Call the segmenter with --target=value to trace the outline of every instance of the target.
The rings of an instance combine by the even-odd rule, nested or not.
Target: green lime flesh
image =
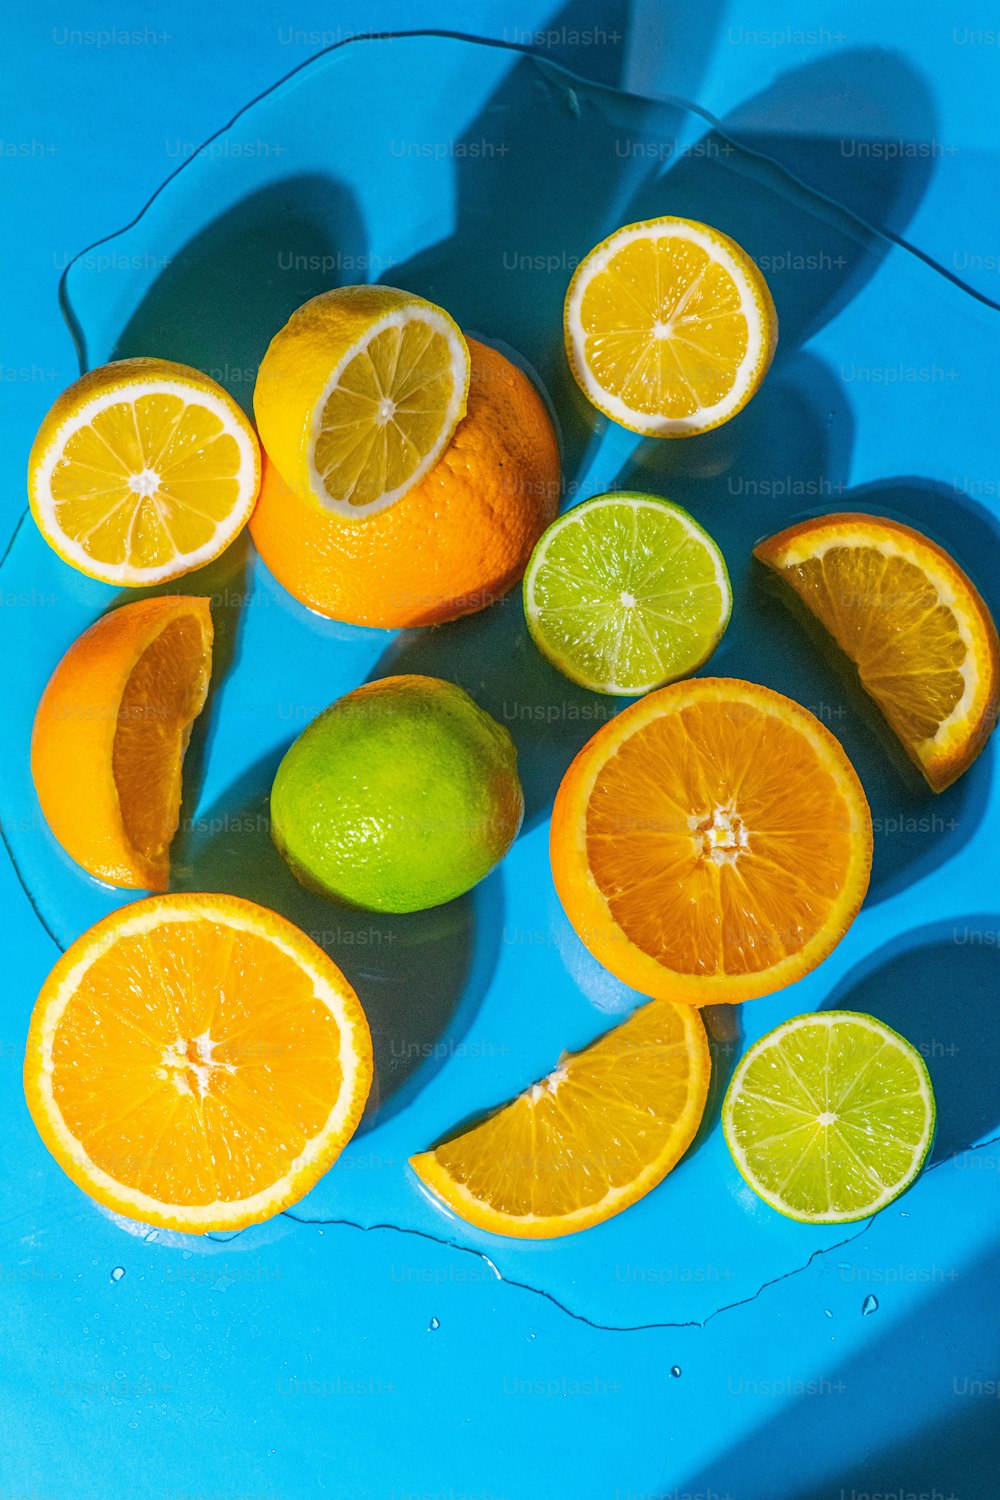
[[[364,909],[406,913],[439,905],[468,891],[498,863],[516,837],[523,815],[523,795],[516,768],[516,751],[510,734],[454,683],[410,674],[369,683],[339,699],[306,728],[282,759],[271,790],[271,832],[277,847],[301,883],[335,900]]]
[[[707,660],[720,641],[730,618],[732,595],[726,566],[718,546],[685,510],[659,497],[637,493],[615,492],[584,501],[556,519],[537,543],[524,577],[524,601],[527,624],[536,645],[563,674],[580,685],[608,694],[637,696],[691,674]]]
[[[918,1175],[933,1140],[936,1115],[934,1096],[925,1061],[910,1043],[875,1017],[855,1012],[828,1011],[792,1018],[754,1044],[737,1066],[722,1106],[723,1133],[738,1169],[756,1194],[785,1215],[809,1223],[841,1223],[869,1217],[898,1197]]]

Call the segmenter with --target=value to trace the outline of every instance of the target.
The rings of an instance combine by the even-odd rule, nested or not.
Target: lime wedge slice
[[[873,1016],[845,1011],[829,1011],[792,1018],[756,1042],[740,1061],[728,1088],[722,1111],[723,1132],[735,1163],[748,1184],[767,1203],[789,1217],[811,1223],[842,1223],[871,1216],[898,1197],[917,1177],[933,1139],[936,1113],[930,1078],[922,1057],[909,1042]]]
[[[557,518],[537,543],[524,578],[524,607],[529,630],[540,651],[568,678],[597,692],[635,697],[692,673],[706,661],[719,642],[729,620],[733,598],[724,559],[716,544],[685,510],[661,498],[644,494],[619,492],[589,499]]]

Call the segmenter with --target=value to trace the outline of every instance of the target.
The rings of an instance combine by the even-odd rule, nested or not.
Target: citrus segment
[[[199,895],[152,897],[116,912],[85,934],[59,960],[42,989],[31,1022],[25,1066],[26,1099],[42,1138],[66,1173],[100,1203],[143,1222],[196,1233],[238,1228],[270,1216],[303,1196],[335,1159],[359,1122],[372,1079],[368,1025],[356,996],[332,961],[293,925],[265,908],[229,896]]]
[[[873,1214],[900,1195],[917,1175],[932,1141],[936,1108],[927,1068],[919,1053],[900,1035],[871,1016],[850,1012],[829,1011],[792,1018],[761,1039],[744,1055],[733,1076],[723,1105],[722,1120],[727,1144],[742,1175],[758,1195],[785,1215],[811,1223],[849,1222]]]
[[[560,671],[581,685],[609,694],[638,695],[696,670],[712,654],[728,623],[733,598],[724,559],[715,543],[683,509],[655,496],[617,492],[580,503],[553,522],[536,547],[524,578],[525,615],[533,640]]]
[[[405,495],[437,462],[466,409],[470,364],[469,348],[456,324],[442,309],[411,293],[384,286],[350,286],[325,292],[301,306],[272,340],[260,366],[254,393],[254,409],[262,442],[283,478],[299,496],[310,496],[336,515],[356,520],[390,506]]]
[[[118,886],[158,890],[166,887],[169,870],[169,848],[178,825],[182,788],[182,763],[193,723],[204,705],[210,680],[213,633],[208,599],[184,596],[163,596],[127,605],[101,618],[75,641],[56,668],[38,704],[32,738],[32,775],[43,813],[55,837],[70,856],[96,877]]]
[[[725,679],[697,679],[662,689],[629,708],[598,732],[569,767],[554,804],[550,840],[553,875],[560,899],[581,940],[614,975],[643,993],[701,1004],[738,1001],[773,992],[814,968],[840,940],[861,905],[868,883],[872,849],[872,819],[860,784],[839,742],[806,709],[761,685]]]
[[[353,623],[390,628],[441,623],[484,608],[503,596],[519,580],[536,540],[557,512],[560,488],[559,449],[546,406],[526,375],[494,349],[470,339],[471,371],[467,411],[437,463],[397,503],[355,521],[332,512],[309,495],[297,495],[265,456],[260,497],[250,523],[254,542],[276,579],[302,603],[323,615]]]
[[[567,293],[564,318],[567,355],[575,378],[591,403],[614,420],[636,432],[659,437],[681,437],[708,430],[732,418],[750,399],[767,373],[777,340],[777,317],[767,284],[751,258],[731,238],[704,224],[673,216],[623,226],[590,251],[575,271]]]
[[[711,1061],[704,1027],[695,1009],[654,1000],[580,1052],[564,1055],[555,1071],[487,1119],[433,1149],[410,1158],[419,1179],[455,1213],[484,1230],[522,1238],[549,1238],[576,1232],[612,1217],[656,1187],[682,1157],[698,1129],[707,1095]]]
[[[788,584],[856,666],[861,683],[933,790],[942,791],[961,775],[981,751],[996,722],[1000,699],[1000,646],[991,613],[972,582],[945,551],[914,529],[885,518],[844,512],[802,522],[758,545],[754,554]]]
[[[169,581],[207,563],[227,547],[247,521],[260,485],[260,455],[254,432],[234,401],[213,380],[190,367],[158,359],[127,359],[90,371],[60,396],[42,423],[29,458],[29,491],[32,510],[42,534],[63,560],[93,577],[118,585],[139,586]]]

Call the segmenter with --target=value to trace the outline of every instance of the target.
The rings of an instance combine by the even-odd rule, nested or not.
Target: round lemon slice
[[[260,452],[253,429],[232,398],[213,380],[191,367],[160,359],[136,358],[110,363],[89,372],[62,393],[44,419],[31,449],[28,478],[30,506],[43,536],[62,559],[85,574],[117,586],[148,586],[175,579],[213,560],[232,542],[250,517],[260,485]]]
[[[470,352],[461,331],[445,311],[415,294],[384,286],[351,286],[332,290],[304,303],[273,338],[260,367],[254,393],[254,409],[263,446],[282,478],[297,494],[346,519],[357,520],[386,508],[407,494],[436,464],[465,413],[470,374]]]
[[[771,362],[777,339],[777,316],[766,281],[748,254],[728,236],[704,224],[673,216],[625,225],[595,247],[576,268],[566,296],[564,322],[567,355],[575,379],[590,402],[611,419],[639,434],[666,438],[691,436],[721,425],[742,409],[758,389]]]

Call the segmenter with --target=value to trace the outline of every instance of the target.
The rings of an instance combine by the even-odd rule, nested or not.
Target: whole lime
[[[301,883],[343,903],[379,911],[406,912],[437,906],[469,890],[499,862],[517,835],[525,809],[511,735],[455,684],[431,677],[405,674],[368,683],[336,701],[305,729],[281,761],[271,791],[271,833],[277,848]]]

